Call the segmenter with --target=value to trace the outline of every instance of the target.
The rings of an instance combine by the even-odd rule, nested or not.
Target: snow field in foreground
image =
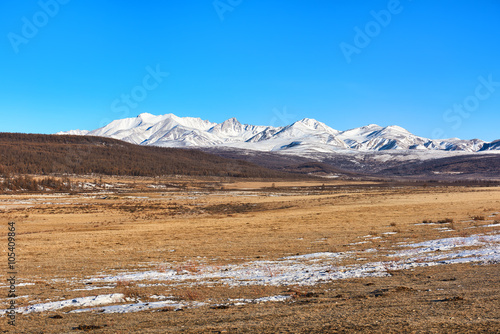
[[[464,263],[492,264],[500,262],[500,235],[495,231],[489,234],[475,235],[464,237],[445,238],[417,243],[396,245],[400,249],[381,255],[389,260],[347,265],[342,265],[342,260],[360,255],[367,256],[381,256],[376,249],[368,249],[362,252],[326,253],[316,253],[285,257],[274,261],[253,261],[242,264],[221,266],[201,266],[194,271],[167,269],[160,271],[131,272],[101,277],[91,277],[78,283],[106,284],[109,288],[111,284],[123,281],[133,282],[148,281],[137,286],[141,288],[160,285],[171,286],[177,285],[194,286],[204,285],[211,286],[219,284],[231,287],[257,285],[284,286],[295,285],[310,286],[340,279],[388,276],[390,270],[407,270],[418,267]],[[142,302],[138,300],[133,301],[119,293],[109,294],[43,303],[17,308],[16,312],[24,314],[39,312],[54,311],[70,307],[85,307],[70,312],[87,312],[96,311],[104,313],[123,313],[157,309],[167,307],[175,309],[198,307],[210,304],[195,301],[191,302],[174,300],[164,300],[156,302]],[[238,304],[285,301],[291,296],[271,296],[257,299],[239,300],[227,300],[230,305]],[[0,314],[5,314],[6,310],[0,310]]]

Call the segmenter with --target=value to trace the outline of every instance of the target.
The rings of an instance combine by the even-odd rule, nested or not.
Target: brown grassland
[[[182,284],[165,280],[124,280],[103,284],[84,280],[123,272],[168,271],[197,274],[208,268],[219,268],[258,261],[275,261],[285,257],[322,252],[352,254],[342,260],[341,266],[400,260],[386,256],[401,245],[445,238],[498,233],[500,227],[491,227],[500,217],[500,187],[481,187],[380,184],[375,182],[337,181],[237,181],[227,178],[172,178],[159,181],[153,178],[105,177],[96,187],[92,178],[71,180],[89,182],[88,192],[49,194],[21,193],[0,195],[0,232],[1,262],[0,309],[7,308],[7,223],[16,222],[17,307],[83,297],[119,293],[126,296],[128,302],[156,302],[155,296],[169,296],[173,301],[204,302],[200,307],[167,307],[131,313],[106,313],[99,309],[81,313],[69,313],[84,306],[68,307],[50,311],[16,315],[16,327],[8,326],[6,316],[0,316],[0,333],[11,333],[348,333],[353,332],[386,333],[500,333],[500,266],[496,263],[460,263],[447,265],[419,266],[405,270],[388,270],[382,277],[350,277],[309,285],[228,285],[216,280],[209,284]],[[284,301],[237,303],[235,299],[255,299],[277,295],[290,297]],[[282,273],[270,267],[266,275],[271,278]]]

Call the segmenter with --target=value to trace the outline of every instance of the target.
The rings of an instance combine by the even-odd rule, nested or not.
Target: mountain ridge
[[[305,118],[288,125],[279,127],[243,124],[233,117],[221,123],[214,123],[200,118],[188,117],[180,117],[173,114],[157,115],[143,113],[135,117],[115,120],[101,128],[92,131],[78,130],[56,133],[65,134],[108,137],[146,146],[203,148],[210,147],[228,147],[240,149],[248,149],[267,152],[281,152],[302,155],[316,152],[321,153],[328,153],[356,151],[370,152],[385,151],[426,151],[431,152],[448,151],[465,152],[500,151],[500,140],[488,142],[479,139],[463,140],[457,138],[443,139],[431,139],[418,136],[399,126],[393,125],[384,127],[374,124],[342,131],[336,130],[321,122],[310,118]]]

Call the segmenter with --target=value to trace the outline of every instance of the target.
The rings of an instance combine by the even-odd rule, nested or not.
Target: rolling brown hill
[[[140,176],[176,175],[209,176],[248,177],[259,178],[292,178],[305,177],[273,170],[240,160],[228,159],[196,150],[153,147],[135,145],[109,138],[83,136],[0,133],[0,174],[39,174],[43,175],[56,174],[77,174],[81,175],[92,174]]]

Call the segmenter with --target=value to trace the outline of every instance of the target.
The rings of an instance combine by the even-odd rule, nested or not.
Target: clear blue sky
[[[0,5],[0,132],[52,133],[72,129],[95,129],[114,119],[135,116],[143,112],[201,117],[217,123],[234,116],[244,123],[267,125],[283,125],[305,117],[318,119],[339,131],[374,123],[381,125],[399,125],[420,136],[439,137],[481,138],[487,141],[500,138],[500,0],[459,1],[414,0],[388,1],[319,0],[307,1],[222,0],[146,1],[92,0],[3,0]],[[148,73],[156,70],[162,72],[155,78]],[[377,22],[371,11],[379,15]]]

